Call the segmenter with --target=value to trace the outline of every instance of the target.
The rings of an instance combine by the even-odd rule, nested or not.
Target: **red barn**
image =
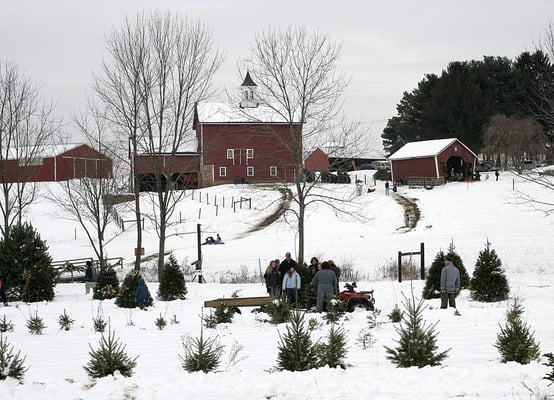
[[[201,103],[196,106],[194,125],[198,142],[198,148],[201,155],[200,166],[200,175],[201,185],[238,182],[293,182],[295,170],[295,156],[302,162],[302,152],[301,143],[302,125],[298,123],[289,124],[281,115],[256,97],[256,86],[248,73],[240,88],[242,97],[239,104],[217,103]]]
[[[139,154],[135,159],[140,186],[140,191],[156,191],[156,180],[155,171],[159,171],[161,178],[161,183],[164,189],[169,182],[174,189],[179,190],[198,187],[199,153],[183,151],[174,154],[162,153],[154,155],[146,154]]]
[[[329,158],[326,153],[319,148],[317,148],[305,159],[305,170],[312,172],[323,172],[321,171],[329,172]]]
[[[470,149],[457,139],[453,138],[448,138],[407,143],[396,152],[389,157],[391,164],[392,181],[403,181],[409,183],[416,180],[425,182],[436,183],[442,183],[446,180],[453,180],[472,179],[477,157]]]
[[[6,159],[0,160],[0,182],[26,182],[65,181],[73,179],[86,177],[95,178],[112,178],[112,160],[86,144],[68,144],[66,145],[50,145],[44,146],[31,157]]]

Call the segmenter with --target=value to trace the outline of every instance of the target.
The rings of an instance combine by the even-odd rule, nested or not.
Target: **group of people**
[[[263,276],[264,276],[267,291],[270,296],[275,297],[282,295],[284,299],[295,304],[299,301],[298,294],[302,286],[302,280],[300,274],[296,271],[297,265],[296,261],[291,258],[291,252],[286,252],[284,260],[280,262],[279,259],[271,260]],[[326,301],[330,301],[336,295],[339,293],[339,284],[340,270],[332,260],[321,262],[315,257],[312,257],[308,270],[311,280],[311,284],[315,289],[317,294],[316,307],[316,312],[322,312]]]
[[[223,244],[223,242],[219,234],[220,233],[218,233],[215,238],[212,236],[208,236],[203,244]]]

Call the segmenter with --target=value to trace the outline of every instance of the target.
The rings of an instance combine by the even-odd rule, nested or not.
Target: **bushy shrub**
[[[501,355],[501,362],[514,361],[521,364],[527,364],[534,360],[538,359],[540,354],[540,349],[538,344],[534,338],[534,334],[528,326],[522,319],[522,315],[524,310],[519,299],[515,298],[512,304],[507,311],[506,316],[506,322],[498,334],[495,346]]]
[[[231,323],[235,313],[240,313],[239,309],[235,307],[230,307],[221,302],[215,309],[212,313],[210,310],[210,314],[203,317],[204,323],[207,328],[215,328],[218,324],[225,323]]]
[[[275,298],[266,306],[265,311],[269,315],[271,324],[279,324],[288,321],[290,317],[292,310],[291,303],[284,301],[280,298]]]
[[[16,225],[9,228],[0,243],[0,265],[10,267],[3,271],[6,276],[6,291],[8,297],[29,302],[48,301],[54,299],[54,289],[57,277],[57,272],[51,265],[52,259],[48,253],[48,248],[38,233],[31,224],[25,223],[21,225]]]
[[[494,249],[490,249],[490,243],[487,241],[484,249],[479,254],[475,267],[471,281],[471,296],[475,301],[490,302],[495,302],[507,299],[510,291],[507,279],[500,259],[497,255]]]
[[[129,377],[133,375],[137,357],[132,359],[127,354],[125,350],[125,346],[119,342],[119,339],[115,337],[115,332],[110,331],[107,337],[102,333],[99,349],[95,350],[89,344],[91,359],[84,368],[88,375],[93,378],[99,378],[114,374],[117,370],[123,377]]]
[[[172,253],[165,265],[161,275],[157,294],[159,299],[165,301],[169,301],[179,299],[184,300],[187,293],[187,290],[184,275],[176,259]]]
[[[316,356],[318,360],[318,366],[328,366],[332,368],[339,367],[345,369],[346,367],[345,359],[347,354],[347,349],[346,332],[342,328],[332,325],[326,340],[328,341],[316,344],[315,348]]]

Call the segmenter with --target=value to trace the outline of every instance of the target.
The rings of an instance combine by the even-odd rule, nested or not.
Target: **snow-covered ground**
[[[203,246],[203,274],[208,283],[187,282],[188,294],[185,301],[162,302],[156,299],[149,311],[119,309],[110,301],[96,301],[85,295],[84,283],[58,284],[53,302],[36,304],[15,303],[1,309],[0,316],[15,324],[15,331],[5,334],[10,344],[26,358],[27,371],[23,385],[8,379],[0,384],[3,399],[171,399],[176,398],[219,399],[450,399],[537,399],[554,395],[554,390],[543,377],[550,369],[544,365],[544,358],[529,365],[502,364],[494,344],[509,302],[489,303],[473,302],[465,289],[457,299],[459,314],[438,308],[438,300],[428,301],[424,316],[428,324],[437,323],[439,350],[451,349],[440,367],[399,369],[386,358],[385,346],[394,346],[398,335],[386,316],[406,295],[420,297],[424,281],[396,281],[383,279],[384,267],[395,263],[398,252],[415,252],[425,243],[425,264],[429,266],[437,253],[453,243],[470,275],[478,255],[488,240],[503,262],[513,295],[521,299],[525,308],[524,319],[530,324],[543,353],[554,351],[554,321],[550,321],[554,263],[551,256],[554,219],[526,205],[517,205],[514,196],[518,190],[552,202],[554,195],[505,171],[499,178],[469,183],[450,183],[432,190],[400,188],[398,194],[414,200],[422,213],[415,230],[405,229],[403,208],[392,197],[384,194],[383,182],[377,182],[376,191],[356,196],[355,185],[336,185],[326,188],[349,201],[340,206],[351,214],[338,216],[322,204],[307,211],[306,256],[333,260],[339,265],[350,265],[363,279],[358,284],[359,289],[374,289],[380,325],[372,331],[375,343],[364,350],[358,340],[367,323],[367,312],[359,308],[340,322],[348,336],[347,370],[325,368],[303,372],[276,372],[279,335],[287,330],[284,324],[273,326],[246,307],[231,323],[204,330],[204,335],[215,337],[226,347],[219,373],[186,373],[180,366],[184,336],[199,337],[204,301],[237,293],[242,296],[265,296],[263,283],[221,284],[223,277],[246,270],[253,277],[274,258],[282,259],[288,250],[295,254],[295,230],[281,221],[253,233],[248,230],[276,210],[281,196],[275,189],[228,185],[191,192],[174,217],[167,245],[179,262],[189,264],[197,258],[196,227],[200,222],[203,237],[220,233],[226,245]],[[33,205],[29,218],[47,244],[54,260],[93,256],[90,246],[76,223],[65,220],[56,207],[45,200]],[[119,376],[90,380],[83,368],[89,361],[90,346],[97,349],[101,334],[93,332],[93,319],[100,309],[131,357],[138,356],[135,372],[129,379]],[[125,232],[113,224],[109,232],[108,256],[125,258],[125,268],[119,271],[122,278],[132,263],[135,244],[133,225],[127,224]],[[29,335],[25,326],[28,317],[37,313],[47,325],[43,335]],[[157,252],[157,238],[147,222],[144,245],[147,256]],[[70,331],[59,330],[58,318],[65,310],[76,322]],[[329,328],[319,314],[306,315],[322,321],[322,328],[313,333],[314,340],[325,336]],[[241,198],[251,198],[251,208],[232,209],[231,202]],[[160,316],[178,321],[159,331],[153,322]],[[118,209],[123,219],[131,219],[131,213],[122,206]],[[237,358],[228,357],[233,346],[242,346]],[[144,263],[147,278],[154,261]],[[147,284],[155,295],[157,284],[151,280]],[[419,267],[418,257],[406,260]]]

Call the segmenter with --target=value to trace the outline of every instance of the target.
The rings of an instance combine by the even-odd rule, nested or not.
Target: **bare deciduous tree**
[[[362,152],[367,144],[367,133],[355,122],[346,122],[341,113],[343,93],[349,82],[338,70],[342,47],[327,36],[318,32],[310,33],[304,28],[290,27],[282,30],[269,30],[255,36],[248,59],[242,62],[242,71],[247,70],[251,72],[257,85],[258,100],[275,113],[289,126],[289,135],[281,141],[294,160],[294,190],[291,191],[294,207],[289,207],[286,212],[293,214],[298,236],[298,259],[301,263],[304,259],[305,220],[307,207],[318,202],[334,207],[337,212],[345,211],[343,207],[330,199],[336,200],[332,193],[319,190],[318,179],[308,180],[303,166],[303,151],[308,148],[314,149],[326,143],[333,143],[336,150],[354,146]],[[297,133],[301,123],[301,134]]]
[[[485,129],[484,140],[484,147],[483,151],[488,158],[501,159],[503,168],[512,166],[519,170],[523,169],[523,160],[526,158],[534,158],[538,155],[542,155],[548,143],[548,138],[544,133],[541,125],[533,119],[529,118],[523,118],[507,117],[501,114],[497,114],[491,118]]]
[[[58,183],[62,191],[51,191],[50,198],[58,204],[64,213],[63,217],[77,222],[85,233],[102,268],[105,266],[106,252],[105,247],[107,243],[117,236],[115,232],[111,238],[106,239],[106,230],[109,224],[113,221],[116,214],[113,207],[113,200],[123,193],[123,182],[122,169],[116,166],[122,162],[116,159],[116,165],[112,169],[116,175],[106,178],[85,177]],[[74,124],[87,140],[90,146],[105,155],[113,146],[111,134],[107,127],[107,121],[104,115],[95,107],[91,105],[88,113],[74,118]],[[99,168],[108,168],[110,164],[106,161],[98,163]],[[102,175],[105,171],[99,171]]]
[[[11,225],[16,224],[21,224],[25,208],[34,201],[37,191],[37,185],[34,181],[35,167],[41,163],[44,147],[47,143],[56,144],[56,132],[60,125],[53,119],[53,106],[44,102],[40,94],[39,87],[21,72],[17,66],[6,61],[0,63],[0,169],[2,200],[0,206],[2,217],[1,232],[4,236]]]
[[[142,244],[141,232],[140,185],[136,160],[138,155],[149,155],[150,169],[155,180],[155,215],[148,215],[154,223],[159,237],[158,260],[158,270],[160,274],[164,264],[165,242],[167,228],[176,204],[185,193],[173,190],[171,183],[183,172],[175,164],[175,155],[193,141],[192,125],[194,104],[208,96],[213,76],[222,62],[221,53],[212,50],[213,42],[211,33],[204,24],[180,17],[175,14],[155,12],[149,14],[138,14],[134,20],[126,20],[122,28],[114,31],[107,40],[109,56],[103,63],[103,75],[96,78],[94,86],[97,94],[107,107],[110,121],[114,124],[114,130],[120,134],[122,143],[130,142],[130,162],[135,198],[135,208],[137,227],[137,250]],[[140,269],[140,254],[136,253],[135,268]]]

